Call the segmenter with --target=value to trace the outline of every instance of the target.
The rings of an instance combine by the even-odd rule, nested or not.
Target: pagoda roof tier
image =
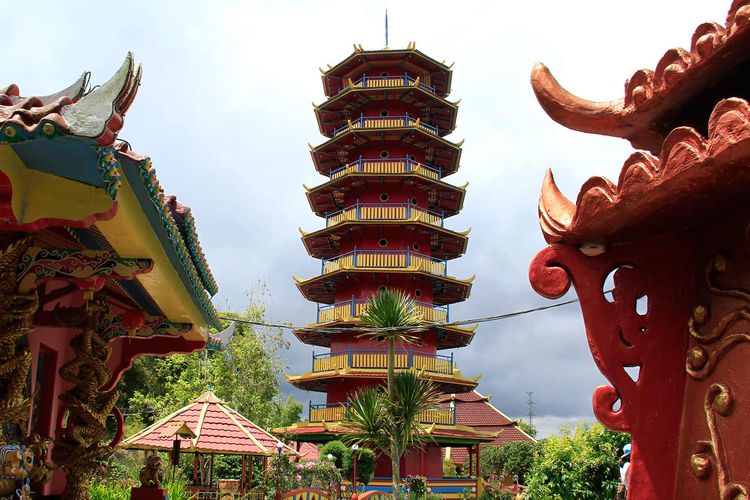
[[[357,189],[372,183],[380,185],[386,183],[404,185],[419,191],[427,192],[427,209],[441,213],[445,217],[453,216],[462,209],[468,183],[460,187],[440,181],[441,174],[439,170],[407,158],[395,158],[393,159],[359,159],[330,173],[328,182],[312,188],[305,186],[308,200],[313,211],[318,215],[324,217],[328,213],[343,209],[346,193],[352,189]]]
[[[108,280],[107,289],[114,301],[128,311],[135,307],[146,314],[146,326],[137,332],[138,336],[173,335],[198,344],[206,339],[208,325],[220,328],[220,322],[210,300],[217,287],[202,251],[191,212],[173,196],[165,196],[149,159],[131,152],[128,144],[117,140],[126,113],[135,98],[142,70],[130,53],[109,81],[90,89],[88,73],[66,90],[45,97],[22,97],[16,84],[0,90],[0,215],[5,230],[35,233],[38,241],[53,248],[60,263],[81,265],[95,256],[103,274],[107,265],[122,266],[124,261],[120,256],[130,256],[132,261],[151,261],[150,271],[137,275]],[[112,318],[110,333],[128,335],[119,318]]]
[[[367,103],[396,101],[414,106],[418,111],[422,120],[437,127],[441,136],[449,134],[455,129],[458,110],[458,106],[436,94],[431,88],[421,83],[418,78],[414,79],[406,75],[394,77],[364,76],[355,81],[347,80],[347,87],[338,94],[320,105],[315,105],[315,114],[321,134],[331,138],[337,129],[347,125],[347,121],[360,116],[359,109]]]
[[[298,288],[307,300],[321,303],[334,304],[338,284],[355,280],[365,280],[380,277],[386,279],[400,275],[409,279],[420,280],[431,285],[434,304],[443,305],[462,301],[468,298],[474,277],[464,280],[446,276],[447,262],[407,251],[393,251],[363,250],[344,254],[331,259],[323,261],[323,274],[307,280],[295,279]]]
[[[380,144],[384,141],[391,141],[404,144],[411,144],[425,152],[425,162],[441,172],[443,177],[454,173],[459,169],[462,142],[454,143],[441,137],[416,120],[408,119],[402,120],[391,117],[391,121],[387,122],[375,116],[373,120],[358,120],[339,132],[330,140],[316,147],[311,147],[311,154],[316,170],[323,175],[329,176],[331,172],[348,165],[359,158],[358,149],[372,140]],[[356,126],[363,121],[364,127]]]
[[[689,52],[681,48],[669,48],[653,70],[640,69],[626,82],[624,98],[604,102],[593,102],[578,97],[563,89],[543,64],[537,64],[532,71],[531,83],[541,105],[552,119],[569,128],[583,132],[614,136],[629,140],[634,148],[647,150],[654,154],[660,153],[667,136],[673,129],[683,126],[695,128],[703,135],[707,134],[707,119],[715,103],[723,99],[735,97],[748,98],[748,70],[750,66],[750,28],[747,1],[733,1],[724,26],[714,23],[703,23],[694,31]]]
[[[329,227],[310,233],[302,232],[302,240],[309,254],[316,258],[330,259],[341,253],[341,242],[344,236],[363,232],[369,227],[380,227],[395,226],[404,231],[416,231],[429,235],[431,252],[433,257],[444,260],[457,258],[465,253],[468,243],[468,236],[470,229],[461,233],[446,229],[434,221],[422,219],[402,220],[396,218],[389,220],[345,220],[335,224],[329,223]]]
[[[424,432],[432,437],[435,443],[445,445],[451,444],[455,446],[466,446],[495,440],[500,432],[486,432],[478,431],[470,427],[462,425],[423,424],[422,428]],[[273,433],[279,435],[293,435],[298,442],[325,442],[337,439],[344,434],[354,434],[355,430],[345,427],[339,422],[315,422],[303,421],[288,427],[273,429]]]
[[[363,50],[361,46],[355,45],[353,53],[335,66],[329,66],[324,72],[321,68],[324,91],[327,96],[335,96],[341,89],[345,88],[348,79],[357,79],[364,74],[379,74],[380,69],[397,69],[415,75],[429,75],[429,84],[438,95],[445,96],[450,93],[452,76],[451,67],[428,56],[415,48],[415,44],[411,42],[406,49],[396,50],[385,49],[368,51]]]
[[[346,333],[346,327],[356,328],[364,326],[358,317],[351,314],[361,314],[359,303],[367,303],[363,300],[359,301],[355,299],[354,301],[346,301],[330,306],[318,311],[318,322],[302,328],[297,328],[293,330],[294,335],[304,344],[330,348],[333,334],[331,330],[322,330],[318,328],[340,328],[342,333]],[[462,327],[449,325],[433,324],[428,320],[424,324],[425,329],[435,333],[438,350],[453,349],[467,346],[471,343],[478,325],[474,325],[470,327]],[[447,314],[440,314],[443,322],[447,319]],[[350,335],[359,335],[358,331],[352,331]],[[433,309],[430,304],[425,304],[425,308]],[[437,313],[448,311],[444,309],[438,309]],[[333,320],[323,321],[319,320],[329,318]]]
[[[301,389],[323,392],[327,391],[329,385],[347,379],[385,380],[387,376],[388,354],[387,350],[353,350],[313,355],[312,371],[296,376],[287,376],[289,383]],[[472,378],[464,377],[454,365],[453,356],[448,356],[412,351],[397,351],[395,364],[396,371],[415,370],[421,378],[430,380],[438,386],[442,392],[466,392],[475,389],[481,376]]]

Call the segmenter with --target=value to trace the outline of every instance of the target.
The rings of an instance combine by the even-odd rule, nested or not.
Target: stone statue
[[[163,469],[162,460],[158,455],[151,455],[146,458],[146,465],[141,469],[139,477],[142,488],[161,488],[162,474],[163,474],[162,469]]]

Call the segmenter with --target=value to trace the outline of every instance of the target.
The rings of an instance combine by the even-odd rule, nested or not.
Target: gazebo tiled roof
[[[122,448],[171,451],[175,433],[184,423],[195,435],[195,439],[183,439],[181,446],[182,450],[204,453],[247,455],[273,455],[277,453],[276,448],[277,439],[260,427],[229,407],[209,389],[189,405],[182,408],[134,435],[123,442]],[[285,453],[298,454],[291,447],[284,445]]]

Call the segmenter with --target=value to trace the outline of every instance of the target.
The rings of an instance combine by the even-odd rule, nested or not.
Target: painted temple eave
[[[557,187],[550,171],[545,177],[539,203],[540,224],[547,243],[562,242],[580,246],[584,251],[597,252],[602,245],[624,243],[666,230],[684,229],[699,224],[739,200],[745,199],[750,183],[750,107],[744,99],[731,98],[718,102],[708,121],[708,137],[703,137],[693,128],[681,127],[671,132],[664,142],[658,158],[643,152],[636,152],[627,159],[621,171],[617,185],[602,177],[593,177],[583,184],[575,203],[564,197]]]
[[[12,85],[0,91],[0,173],[7,177],[11,190],[8,206],[0,211],[0,227],[7,231],[38,231],[52,225],[63,225],[70,228],[96,228],[119,255],[151,259],[156,263],[151,273],[135,278],[172,322],[194,325],[194,330],[187,334],[187,340],[206,340],[207,325],[219,326],[209,295],[216,293],[216,285],[199,244],[193,218],[189,211],[184,214],[183,227],[179,228],[165,208],[155,176],[145,164],[147,160],[128,151],[125,143],[115,141],[125,114],[132,103],[140,83],[141,71],[130,52],[113,77],[97,88],[87,91],[89,76],[88,72],[67,89],[50,96],[20,98],[18,86]],[[127,290],[122,289],[124,296],[131,296]]]
[[[415,220],[350,220],[309,233],[302,231],[303,235],[301,239],[309,254],[314,257],[320,257],[335,250],[326,245],[322,248],[329,251],[324,251],[313,245],[313,241],[320,240],[326,241],[333,235],[347,232],[354,229],[370,227],[388,226],[410,228],[431,234],[440,235],[444,238],[439,240],[443,245],[447,245],[446,241],[456,241],[455,247],[434,252],[448,260],[460,258],[467,251],[470,229],[462,232],[455,231],[444,227],[440,227],[423,221]]]
[[[298,289],[309,300],[324,303],[333,303],[335,293],[331,291],[323,291],[319,301],[315,296],[320,295],[310,288],[316,286],[322,286],[328,290],[327,283],[333,283],[335,288],[335,281],[346,279],[353,275],[371,275],[375,273],[392,275],[419,276],[433,282],[436,295],[434,300],[436,305],[444,305],[464,300],[469,297],[475,275],[465,280],[448,276],[439,275],[418,269],[373,268],[365,269],[347,268],[306,279],[294,278]],[[455,294],[447,293],[454,290]]]
[[[532,71],[531,82],[534,91],[542,107],[552,119],[569,128],[584,132],[614,136],[629,140],[635,148],[649,150],[653,155],[658,153],[666,136],[675,126],[695,124],[675,122],[671,112],[689,102],[696,94],[709,89],[716,84],[716,75],[724,75],[749,62],[744,56],[744,50],[750,43],[750,6],[741,1],[734,1],[724,26],[714,23],[703,23],[694,31],[689,52],[678,47],[666,51],[654,70],[640,69],[626,83],[624,97],[613,101],[593,102],[575,96],[562,87],[543,64],[537,64]]]
[[[436,332],[437,336],[437,350],[451,349],[468,346],[473,339],[478,324],[465,327],[430,322],[423,325],[425,331],[431,330]],[[291,331],[301,342],[311,345],[322,347],[330,347],[332,334],[328,332],[320,332],[317,328],[327,327],[338,328],[355,327],[360,327],[364,324],[357,318],[352,318],[349,320],[344,320],[329,322],[315,323],[311,324],[306,328],[296,328]]]
[[[328,383],[335,380],[347,378],[385,380],[387,375],[387,368],[350,368],[349,367],[327,371],[315,372],[309,372],[296,376],[286,375],[287,381],[296,387],[305,390],[324,391]],[[435,373],[422,370],[415,370],[419,377],[431,381],[439,386],[446,388],[446,392],[467,392],[476,388],[482,375],[475,377],[464,377],[457,368],[452,375]],[[403,372],[409,370],[396,368],[396,372]]]
[[[455,208],[445,209],[445,216],[450,217],[460,212],[463,208],[468,183],[462,186],[456,186],[440,180],[431,179],[414,172],[405,172],[403,173],[381,173],[377,174],[380,178],[392,180],[403,180],[423,184],[425,188],[434,187],[436,191],[443,193],[451,193],[455,198]],[[313,212],[320,216],[325,216],[326,210],[321,209],[318,205],[317,197],[330,197],[339,189],[346,187],[347,183],[351,184],[371,178],[373,174],[364,172],[348,173],[319,185],[311,188],[305,186],[308,202]]]
[[[442,74],[446,81],[442,83],[440,94],[449,94],[451,90],[452,73],[451,68],[453,64],[447,65],[432,58],[417,49],[415,42],[410,42],[406,49],[393,50],[386,48],[378,50],[364,50],[360,45],[354,45],[354,52],[334,66],[329,65],[327,70],[321,70],[324,87],[327,95],[333,95],[337,89],[328,88],[327,80],[331,78],[340,78],[346,74],[352,72],[358,66],[365,63],[367,59],[381,58],[385,57],[391,60],[415,58],[419,60],[419,64],[426,65],[433,74]]]

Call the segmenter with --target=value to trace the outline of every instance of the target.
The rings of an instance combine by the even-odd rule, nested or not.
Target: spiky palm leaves
[[[420,424],[420,417],[427,412],[438,408],[440,392],[432,382],[419,378],[415,371],[398,373],[394,378],[392,388],[392,396],[387,395],[380,387],[365,387],[352,394],[343,425],[353,431],[342,438],[347,442],[356,442],[364,446],[378,449],[391,458],[393,473],[393,493],[398,491],[400,481],[399,466],[400,458],[408,449],[421,446],[433,439]]]
[[[395,341],[410,343],[416,343],[420,342],[419,338],[407,334],[402,330],[396,329],[400,327],[418,325],[422,320],[422,316],[414,306],[413,299],[401,290],[388,288],[377,293],[368,300],[364,311],[361,316],[362,323],[379,330],[363,334],[381,341],[388,341],[388,377],[387,381],[388,391],[391,396],[395,366]]]
[[[347,419],[349,426],[359,431],[359,436],[351,439],[378,448],[391,458],[392,468],[393,494],[398,491],[400,480],[399,461],[409,447],[421,445],[427,437],[419,424],[419,413],[438,407],[439,392],[431,382],[420,380],[414,372],[406,372],[395,376],[395,345],[397,340],[403,343],[421,343],[420,338],[408,334],[402,327],[415,326],[422,322],[422,316],[416,308],[411,297],[401,290],[386,289],[379,292],[369,299],[361,318],[364,324],[377,330],[363,334],[381,341],[388,341],[387,397],[377,388],[364,388],[353,395]]]

